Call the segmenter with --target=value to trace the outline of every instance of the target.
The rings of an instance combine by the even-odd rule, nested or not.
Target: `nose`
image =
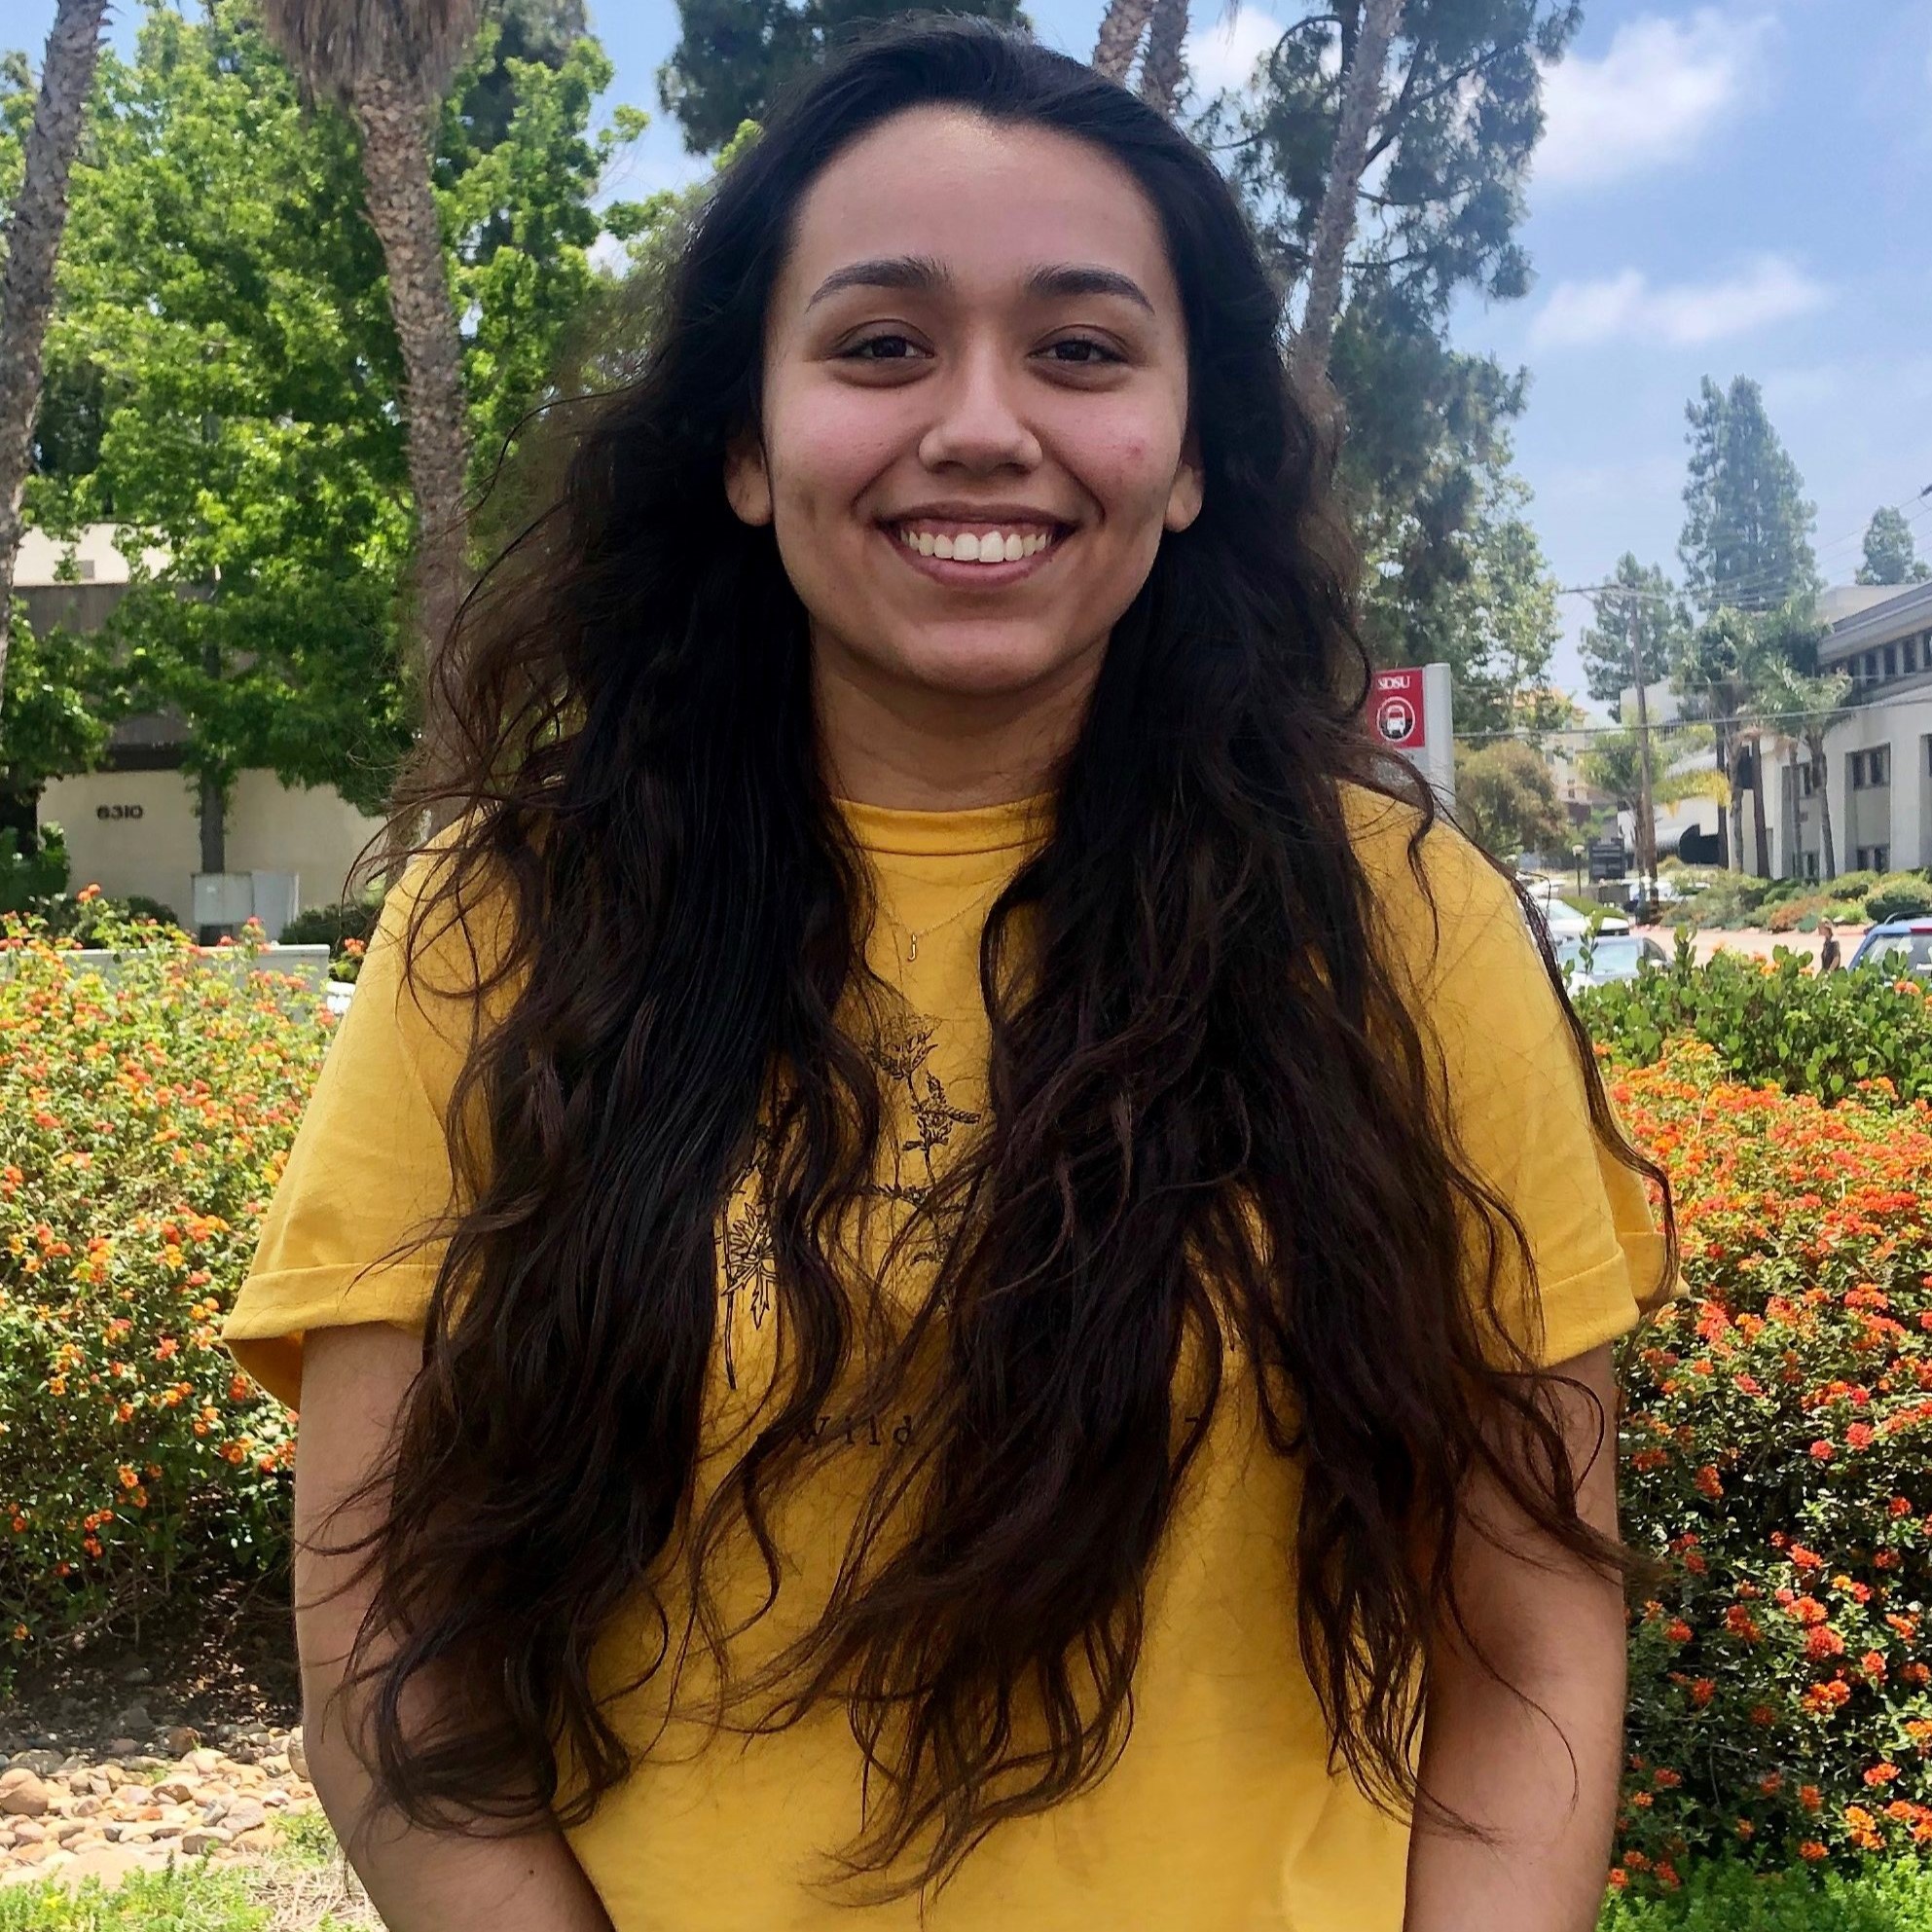
[[[988,343],[961,357],[940,383],[930,387],[938,407],[919,445],[921,462],[930,470],[954,469],[976,475],[1007,470],[1030,471],[1042,461],[1041,446],[1024,415],[1021,393],[1025,376],[1008,365],[996,346]]]

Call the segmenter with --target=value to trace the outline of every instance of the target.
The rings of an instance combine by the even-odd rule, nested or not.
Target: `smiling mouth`
[[[921,518],[887,524],[883,528],[912,559],[982,569],[1022,565],[1052,552],[1071,532],[1067,526],[1035,522],[979,523]],[[947,577],[958,577],[958,570],[948,570]]]

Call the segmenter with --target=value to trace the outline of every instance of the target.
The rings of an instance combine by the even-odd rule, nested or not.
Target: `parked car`
[[[1874,924],[1866,932],[1848,964],[1854,967],[1864,964],[1882,964],[1897,974],[1932,975],[1932,918],[1912,918]]]
[[[1668,965],[1670,956],[1654,938],[1625,932],[1600,934],[1592,940],[1580,935],[1556,940],[1552,949],[1569,986],[1580,988],[1634,979],[1647,966],[1661,967]]]
[[[1626,933],[1631,930],[1628,918],[1606,909],[1599,914],[1584,915],[1564,899],[1559,882],[1545,878],[1528,878],[1520,881],[1526,895],[1542,919],[1553,942],[1571,938],[1581,938],[1593,931],[1617,934]]]

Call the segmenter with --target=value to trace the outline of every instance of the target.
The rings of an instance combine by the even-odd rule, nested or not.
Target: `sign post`
[[[1367,721],[1373,736],[1417,766],[1446,807],[1454,804],[1454,766],[1452,721],[1452,691],[1449,665],[1440,663],[1373,673],[1367,705]]]

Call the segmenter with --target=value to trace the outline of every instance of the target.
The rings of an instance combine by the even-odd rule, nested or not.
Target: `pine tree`
[[[1589,696],[1598,703],[1615,705],[1633,682],[1630,641],[1631,606],[1634,601],[1638,652],[1648,682],[1664,677],[1680,657],[1690,626],[1689,613],[1675,587],[1659,565],[1644,565],[1628,551],[1618,562],[1611,581],[1636,595],[1631,599],[1605,592],[1594,597],[1595,623],[1583,634],[1580,649]]]
[[[1876,511],[1864,535],[1864,561],[1856,575],[1856,582],[1867,585],[1901,585],[1924,580],[1932,570],[1917,555],[1910,522],[1899,509],[1887,505]]]
[[[1769,611],[1819,590],[1811,540],[1816,507],[1804,498],[1802,477],[1768,418],[1759,383],[1741,376],[1726,391],[1706,376],[1697,399],[1686,407],[1691,454],[1684,498],[1687,515],[1680,545],[1689,596],[1705,616],[1726,609]]]

